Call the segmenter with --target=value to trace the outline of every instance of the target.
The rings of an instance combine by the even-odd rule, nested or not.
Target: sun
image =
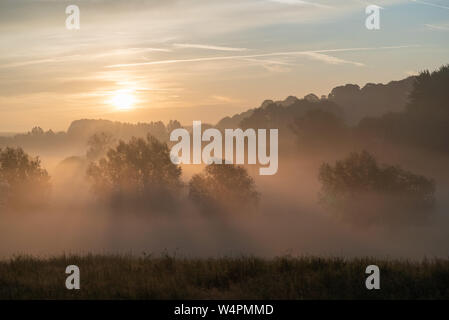
[[[112,98],[109,102],[118,110],[128,110],[133,109],[135,101],[135,97],[132,92],[129,92],[119,91],[115,93],[114,93]]]

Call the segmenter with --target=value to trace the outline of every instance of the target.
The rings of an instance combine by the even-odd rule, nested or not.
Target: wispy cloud
[[[304,55],[314,60],[325,62],[325,63],[330,64],[336,65],[343,64],[351,64],[357,66],[364,66],[364,64],[362,63],[350,61],[331,56],[320,53],[314,52],[306,52],[308,53],[304,53]]]
[[[237,52],[246,51],[249,49],[245,48],[226,47],[224,46],[207,45],[201,44],[174,44],[173,46],[180,48],[188,48],[201,49],[217,51],[232,51]]]
[[[436,4],[429,2],[417,0],[410,0],[410,1],[424,5],[430,6],[443,9],[449,10],[449,7],[448,6],[444,6],[442,5]]]
[[[24,61],[17,62],[0,65],[0,68],[9,68],[25,66],[33,65],[37,64],[48,63],[60,62],[59,61],[58,59],[53,59],[49,58],[51,59],[36,59]]]
[[[271,72],[277,72],[275,73],[284,72],[288,72],[292,69],[289,67],[291,64],[286,62],[275,60],[269,59],[271,60],[263,59],[245,58],[247,59],[243,59],[243,60],[262,67],[267,70]],[[297,66],[300,64],[294,64]]]
[[[144,53],[149,52],[170,52],[173,50],[162,48],[127,48],[125,49],[117,49],[106,52],[101,52],[94,54],[81,54],[61,56],[56,57],[52,58],[42,59],[31,59],[14,62],[1,65],[0,64],[0,68],[7,68],[20,67],[34,65],[50,63],[60,63],[72,61],[77,61],[99,59],[107,57],[127,55],[132,55]]]
[[[248,58],[243,60],[262,64],[284,65],[290,65],[289,63],[275,60],[257,59]]]
[[[326,5],[309,1],[295,0],[269,0],[270,2],[274,2],[291,5],[299,5],[312,6],[320,8],[333,8],[330,6]]]
[[[439,25],[425,24],[426,27],[432,30],[443,31],[449,31],[449,25]]]
[[[231,97],[224,96],[218,95],[215,95],[211,96],[211,98],[217,101],[227,103],[235,103],[239,102],[239,100],[231,98]]]
[[[108,68],[118,68],[127,67],[144,66],[181,63],[198,62],[211,61],[230,60],[241,59],[256,58],[278,56],[299,56],[301,55],[306,56],[331,64],[335,64],[348,63],[356,65],[362,65],[356,62],[351,62],[326,55],[326,53],[361,51],[395,49],[415,47],[417,46],[385,46],[383,47],[367,47],[351,48],[329,49],[320,50],[300,51],[277,52],[257,54],[247,55],[220,56],[210,57],[206,57],[183,59],[179,59],[163,60],[144,62],[124,64],[117,64],[106,66]]]

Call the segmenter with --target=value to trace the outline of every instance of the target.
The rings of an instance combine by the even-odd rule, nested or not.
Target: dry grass
[[[21,256],[0,263],[0,299],[449,299],[449,260],[437,260],[417,262],[380,260],[367,258],[351,260],[336,258],[300,257],[281,257],[269,260],[251,257],[204,259],[179,258],[166,255],[159,257],[146,256],[142,257],[103,255],[88,255],[84,256],[63,256],[45,259]],[[381,290],[369,291],[365,288],[365,267],[371,264],[377,264],[381,270]],[[71,264],[79,265],[81,272],[81,290],[68,291],[65,287],[65,267]]]

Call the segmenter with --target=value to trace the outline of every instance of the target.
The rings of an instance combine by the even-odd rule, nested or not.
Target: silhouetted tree
[[[166,128],[168,135],[174,130],[182,127],[180,122],[176,120],[170,120],[166,127]]]
[[[88,148],[86,156],[89,160],[96,160],[106,155],[106,152],[112,147],[115,142],[115,139],[112,134],[104,132],[100,132],[93,135],[89,138],[87,144],[88,144]]]
[[[7,203],[7,199],[9,194],[9,184],[5,181],[1,181],[0,179],[0,209],[5,207]]]
[[[88,177],[92,180],[94,190],[97,195],[109,197],[116,205],[123,204],[127,206],[133,205],[156,208],[160,208],[170,204],[170,200],[180,188],[182,184],[180,179],[181,173],[181,168],[171,162],[170,157],[169,150],[166,144],[160,142],[152,136],[148,136],[147,139],[137,138],[133,138],[128,142],[120,141],[116,147],[108,151],[106,157],[101,159],[97,162],[90,165],[87,171]]]
[[[314,102],[319,102],[320,100],[318,96],[312,93],[309,94],[305,96],[304,95],[304,100],[308,101],[309,102],[316,103]]]
[[[358,130],[364,137],[368,137],[372,139],[409,145],[440,152],[448,153],[449,147],[449,64],[431,73],[428,71],[423,72],[415,78],[413,90],[410,94],[408,103],[405,111],[401,112],[386,114],[379,118],[367,118],[362,120],[359,125]]]
[[[31,135],[36,136],[40,136],[44,134],[44,130],[40,127],[33,127],[33,129],[31,131]]]
[[[315,110],[311,110],[301,117],[296,119],[292,127],[298,138],[299,147],[302,149],[308,148],[309,152],[311,148],[321,150],[331,145],[335,148],[338,144],[345,143],[349,135],[349,131],[341,118],[330,112],[317,109]]]
[[[397,166],[379,165],[373,156],[364,150],[360,153],[353,153],[346,159],[339,161],[333,166],[326,163],[322,165],[319,174],[319,179],[322,184],[322,190],[320,196],[322,203],[343,217],[361,223],[388,222],[403,222],[418,220],[427,217],[429,213],[433,211],[435,204],[434,194],[435,190],[434,182],[430,179],[404,170]]]
[[[426,71],[417,76],[414,88],[410,95],[410,102],[407,106],[405,115],[407,122],[405,127],[403,128],[406,132],[406,138],[409,138],[413,143],[425,148],[431,148],[439,151],[448,152],[449,146],[449,64],[432,73]]]
[[[0,201],[5,206],[16,208],[22,208],[44,204],[49,195],[50,189],[50,179],[46,170],[42,168],[38,157],[34,158],[25,153],[21,148],[12,148],[8,147],[4,149],[0,149]]]
[[[199,207],[205,211],[212,211],[224,209],[235,211],[254,207],[258,201],[259,195],[256,189],[254,180],[248,174],[244,167],[228,164],[212,164],[205,167],[203,173],[197,174],[193,176],[189,183],[189,196]]]
[[[357,85],[351,84],[335,87],[328,96],[328,99],[334,102],[343,108],[345,122],[349,125],[356,125],[362,119],[366,117],[378,117],[389,112],[400,112],[404,110],[408,101],[408,97],[413,87],[416,78],[412,76],[399,81],[392,81],[387,84],[379,84],[367,83],[362,89]]]

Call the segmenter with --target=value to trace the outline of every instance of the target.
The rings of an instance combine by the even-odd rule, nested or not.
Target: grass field
[[[349,260],[334,258],[300,257],[281,257],[267,260],[251,257],[205,259],[192,259],[167,256],[154,257],[148,256],[143,257],[100,255],[88,255],[84,256],[65,256],[43,259],[23,256],[0,262],[0,299],[449,299],[449,260],[426,260],[418,262],[379,260],[366,258]],[[365,286],[365,267],[371,264],[379,265],[381,272],[381,289],[368,291]],[[81,290],[67,290],[65,286],[65,267],[74,263],[80,268],[81,278]]]

